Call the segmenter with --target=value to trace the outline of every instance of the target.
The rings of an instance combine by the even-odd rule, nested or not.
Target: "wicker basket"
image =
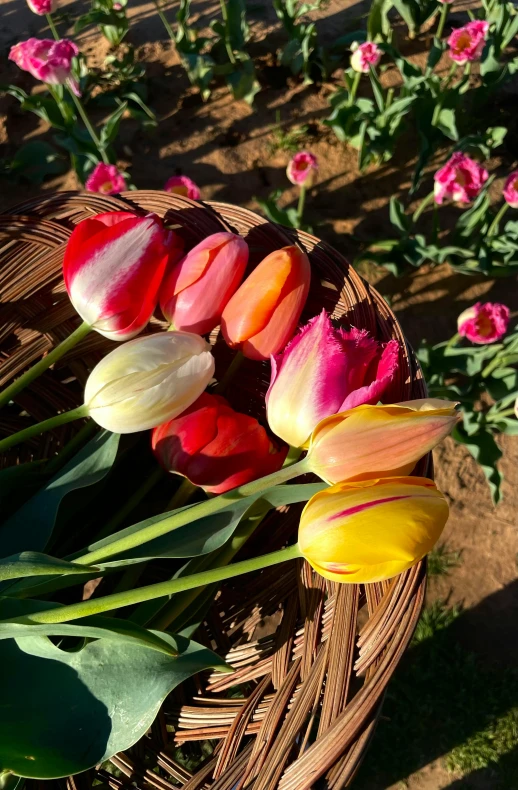
[[[68,787],[90,788],[96,778],[105,787],[140,787],[227,790],[247,787],[256,790],[306,790],[315,786],[337,790],[350,784],[373,733],[387,684],[410,640],[422,607],[425,585],[424,562],[389,582],[362,586],[332,584],[315,574],[304,560],[225,582],[196,638],[211,644],[237,669],[233,676],[205,674],[182,686],[166,700],[150,732],[128,752],[112,758],[118,778],[101,768],[67,780]],[[178,196],[154,191],[135,191],[116,197],[62,192],[33,199],[0,216],[0,355],[0,387],[4,386],[74,329],[79,321],[65,293],[61,271],[64,246],[76,223],[96,213],[117,210],[153,211],[178,227],[190,246],[211,233],[227,229],[241,234],[249,242],[252,266],[271,251],[297,240],[309,254],[313,274],[310,294],[302,322],[317,314],[323,307],[346,324],[364,327],[381,340],[400,339],[401,351],[399,374],[385,400],[394,402],[425,395],[418,365],[393,314],[380,296],[359,277],[337,251],[315,237],[276,226],[250,211],[219,203],[200,204]],[[88,369],[114,345],[93,332],[57,365],[16,397],[16,403],[38,421],[79,404]],[[235,407],[262,417],[269,365],[246,361],[233,383],[230,400]],[[295,506],[267,518],[252,541],[255,554],[273,550],[295,535],[300,509]],[[72,424],[7,455],[4,464],[27,458],[45,457],[78,429]],[[176,759],[178,746],[194,741],[209,741],[215,748],[192,774]],[[231,354],[216,332],[212,335],[218,376],[227,367]],[[0,412],[0,434],[20,428],[20,407]],[[229,695],[228,689],[243,683],[244,699]],[[422,461],[418,473],[430,475],[429,461]],[[149,331],[160,330],[160,322],[154,321]],[[257,638],[260,623],[263,635]]]

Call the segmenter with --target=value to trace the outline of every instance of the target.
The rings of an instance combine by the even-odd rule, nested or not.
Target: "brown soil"
[[[150,2],[130,2],[131,36],[150,78],[150,103],[161,121],[157,129],[146,136],[132,120],[123,122],[119,144],[120,164],[128,168],[137,187],[160,189],[168,177],[181,172],[189,175],[201,186],[203,198],[231,202],[258,209],[253,196],[265,197],[277,187],[285,190],[283,201],[287,204],[296,200],[296,189],[288,185],[284,171],[290,154],[270,151],[278,111],[285,126],[309,124],[305,145],[320,158],[319,181],[309,196],[307,218],[317,233],[353,258],[370,239],[391,235],[387,206],[390,195],[406,195],[414,161],[405,159],[405,143],[389,165],[360,174],[356,162],[356,152],[343,146],[320,121],[329,113],[326,98],[333,85],[304,87],[271,65],[277,44],[274,13],[269,3],[253,3],[254,54],[264,59],[261,80],[264,84],[253,109],[232,100],[226,88],[217,88],[206,105],[189,86],[172,45],[164,40],[164,32]],[[518,441],[504,436],[502,469],[506,477],[503,502],[494,509],[482,472],[465,449],[448,439],[436,452],[437,481],[451,502],[451,516],[444,536],[449,548],[462,550],[462,564],[429,586],[429,599],[446,598],[477,610],[473,618],[463,617],[462,640],[489,663],[516,665],[518,643],[515,624],[518,618],[517,575]],[[517,314],[518,292],[512,279],[498,281],[455,274],[446,265],[431,271],[425,268],[398,280],[381,270],[364,273],[389,300],[412,343],[417,344],[422,337],[439,342],[455,331],[456,315],[479,297],[505,301]],[[2,98],[0,121],[1,156],[11,156],[21,143],[47,131],[35,117],[21,113],[14,99]],[[27,35],[46,35],[44,21],[29,12],[22,0],[2,0],[0,47],[4,49]],[[358,26],[369,4],[332,0],[318,17],[322,35],[334,37]],[[437,760],[407,780],[410,790],[435,790],[455,786],[454,779]],[[91,28],[80,36],[81,48],[92,64],[100,64],[108,49]],[[0,197],[1,210],[34,195],[35,186],[5,184]],[[11,81],[29,90],[35,82],[9,62],[2,67],[1,82]],[[77,188],[73,173],[44,183],[42,191]],[[502,157],[491,162],[490,169],[503,176],[514,163],[512,154],[503,146]],[[218,12],[217,2],[194,2],[204,26]],[[491,782],[463,786],[491,790]],[[415,60],[424,58],[419,45],[413,45]],[[71,0],[60,5],[65,10],[73,4]],[[421,190],[422,196],[429,190],[429,182]],[[502,186],[498,178],[494,190]]]

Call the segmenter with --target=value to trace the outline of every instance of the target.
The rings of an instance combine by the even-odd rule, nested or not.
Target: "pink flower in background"
[[[200,190],[196,184],[187,176],[182,175],[180,176],[174,176],[168,179],[168,180],[164,186],[164,191],[175,194],[187,197],[193,200],[199,200],[201,196]]]
[[[23,70],[28,72],[36,78],[50,85],[65,84],[67,82],[76,95],[80,95],[78,84],[71,75],[72,58],[78,54],[79,50],[73,42],[66,39],[56,41],[44,39],[31,38],[12,47],[9,54],[9,59],[13,61]]]
[[[291,183],[300,186],[310,186],[315,175],[318,169],[318,162],[316,156],[308,151],[301,151],[294,155],[288,164],[286,172],[288,178]]]
[[[503,192],[503,196],[506,202],[513,208],[518,208],[518,170],[511,173],[508,177],[505,184]]]
[[[27,3],[31,11],[39,15],[43,15],[52,13],[55,9],[56,5],[55,0],[27,0]]]
[[[467,62],[472,62],[480,59],[485,45],[489,28],[489,22],[480,20],[475,20],[468,23],[464,26],[453,31],[447,41],[450,48],[449,54],[452,59],[461,65]]]
[[[113,10],[117,11],[121,11],[123,9],[123,5],[119,2],[115,2],[114,4],[113,2]]]
[[[371,66],[375,67],[380,61],[382,54],[382,50],[374,43],[368,41],[356,46],[354,44],[352,48],[353,54],[351,55],[350,64],[355,72],[368,73]]]
[[[118,193],[126,189],[126,182],[124,177],[115,165],[108,165],[104,163],[99,163],[95,168],[88,178],[85,184],[87,191],[110,195]]]
[[[477,197],[488,177],[488,171],[477,162],[460,152],[455,152],[445,165],[437,171],[434,177],[435,182],[434,189],[436,203],[441,205],[444,199],[450,199],[462,203],[468,203]]]
[[[488,344],[497,341],[506,333],[509,321],[510,311],[506,305],[498,303],[484,303],[478,302],[460,314],[457,321],[458,333],[474,343],[479,344]]]
[[[453,3],[455,1],[453,0],[438,0],[442,5],[448,4],[448,5]]]

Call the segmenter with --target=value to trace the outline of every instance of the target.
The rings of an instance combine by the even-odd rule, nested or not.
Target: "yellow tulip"
[[[427,554],[439,538],[447,520],[449,508],[446,499],[430,479],[416,477],[394,477],[350,483],[340,483],[316,494],[307,504],[301,516],[298,541],[301,553],[318,573],[333,581],[351,583],[367,583],[386,580],[408,569]]]
[[[428,452],[450,433],[460,418],[453,402],[437,399],[422,399],[391,405],[364,405],[345,411],[322,420],[312,432],[307,460],[308,468],[328,483],[409,474],[418,460]]]

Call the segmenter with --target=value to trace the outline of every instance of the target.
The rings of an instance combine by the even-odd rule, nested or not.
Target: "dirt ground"
[[[285,126],[309,125],[303,145],[316,153],[320,163],[318,182],[309,196],[307,218],[317,233],[351,258],[372,238],[389,234],[387,202],[391,195],[406,195],[414,162],[398,155],[388,165],[359,174],[356,163],[356,152],[341,145],[321,121],[329,112],[326,98],[333,85],[305,86],[281,74],[269,63],[278,43],[273,9],[266,1],[249,4],[254,36],[254,55],[264,59],[260,78],[264,85],[253,108],[233,101],[225,88],[218,88],[205,105],[189,86],[172,45],[167,40],[151,3],[129,0],[131,42],[137,46],[139,59],[145,63],[150,80],[150,103],[160,120],[157,130],[145,135],[132,120],[122,123],[119,147],[120,164],[128,168],[137,187],[160,189],[167,178],[179,172],[189,175],[201,188],[203,198],[234,202],[256,210],[255,195],[264,198],[276,188],[285,189],[285,203],[296,200],[296,188],[289,187],[284,173],[289,153],[270,150],[277,112]],[[448,599],[449,604],[462,602],[467,610],[458,639],[490,666],[516,666],[518,607],[517,579],[518,439],[504,436],[501,468],[505,475],[503,503],[493,508],[483,473],[463,447],[448,439],[435,453],[437,481],[451,503],[451,515],[444,538],[449,550],[462,550],[461,564],[430,585],[429,600]],[[439,342],[455,332],[456,315],[478,298],[507,302],[517,316],[518,296],[515,280],[496,281],[459,275],[444,266],[431,271],[424,268],[398,280],[381,270],[364,272],[390,302],[411,342],[417,344],[422,337]],[[21,113],[14,98],[1,99],[0,130],[1,156],[10,156],[22,142],[38,137],[46,128],[33,116]],[[0,47],[2,54],[20,38],[45,34],[44,21],[29,12],[23,0],[1,0]],[[409,790],[440,790],[444,788],[498,788],[489,777],[459,784],[438,756],[406,779]],[[369,3],[331,1],[319,16],[319,30],[324,39],[360,25]],[[80,35],[80,47],[93,65],[101,63],[108,50],[92,28]],[[34,194],[34,186],[4,182],[0,197],[2,210]],[[489,168],[499,174],[494,190],[500,188],[505,172],[516,164],[512,138]],[[30,89],[35,81],[2,58],[0,79]],[[76,189],[74,174],[45,182],[41,190]],[[194,3],[205,25],[220,7],[211,2]],[[373,790],[388,790],[388,785],[368,785]],[[416,44],[414,58],[423,58]],[[66,10],[72,3],[63,2],[59,7]],[[429,183],[422,188],[421,195],[429,191]]]

